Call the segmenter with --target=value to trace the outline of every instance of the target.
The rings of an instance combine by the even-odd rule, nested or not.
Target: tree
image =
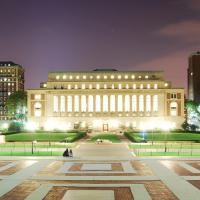
[[[27,107],[27,93],[23,91],[17,91],[10,95],[6,103],[6,104],[8,115],[11,119],[15,119],[21,121],[25,120],[26,119]]]
[[[187,116],[186,121],[183,123],[182,128],[184,128],[186,130],[195,131],[195,130],[200,128],[200,105],[193,101],[187,101],[185,105],[186,106]]]

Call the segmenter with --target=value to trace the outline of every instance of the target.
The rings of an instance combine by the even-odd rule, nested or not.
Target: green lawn
[[[108,140],[112,142],[113,143],[120,143],[120,140],[117,135],[110,133],[101,133],[99,134],[98,134],[92,137],[89,142],[97,142],[95,141],[99,139],[102,140]]]
[[[166,141],[164,140],[171,141],[195,141],[200,142],[200,133],[176,133],[172,132],[168,133],[163,132],[159,133],[153,133],[153,135],[150,131],[149,133],[145,133],[144,139],[147,141]],[[124,134],[127,138],[133,142],[141,142],[143,141],[143,137],[142,133],[130,132],[125,132]]]
[[[200,149],[200,144],[193,143],[189,144],[185,143],[181,144],[173,143],[175,144],[171,143],[167,143],[166,145],[168,149]],[[130,144],[129,147],[131,149],[164,149],[165,145],[164,143],[156,144],[154,142],[153,146],[152,144],[140,144],[142,143],[138,144],[137,143],[133,144]]]
[[[0,144],[0,148],[31,148],[32,146],[33,145],[29,142],[6,142],[8,143]],[[57,143],[51,142],[51,148],[73,148],[77,145],[74,143]],[[38,143],[34,144],[34,147],[37,148],[49,148],[49,143]]]
[[[14,152],[10,151],[1,151],[0,154],[0,156],[62,156],[63,154],[63,152],[56,152],[52,151],[51,153],[51,151],[41,152],[37,152],[37,151],[32,154],[31,152],[22,152],[12,151]]]
[[[69,142],[73,142],[85,136],[87,134],[84,132],[71,133],[53,132],[49,133],[41,132],[43,133],[38,132],[32,133],[26,132],[22,132],[24,133],[19,133],[10,135],[6,135],[5,138],[6,142],[15,142],[32,141],[36,140],[39,141],[57,141],[66,140]]]
[[[139,156],[200,156],[200,152],[140,152],[136,155]]]

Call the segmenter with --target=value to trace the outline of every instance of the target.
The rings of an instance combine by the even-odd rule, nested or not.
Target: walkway
[[[140,158],[131,156],[131,152],[125,144],[84,144],[79,144],[79,147],[74,150],[74,158],[51,157],[49,158],[45,157],[41,158],[33,157],[19,158],[15,157],[0,157],[0,200],[8,200],[12,199],[19,200],[23,199],[30,200],[40,200],[44,199],[57,200],[84,200],[88,199],[115,200],[158,200],[162,199],[167,200],[199,200],[200,192],[200,158],[174,158],[165,158],[161,157],[153,158]]]

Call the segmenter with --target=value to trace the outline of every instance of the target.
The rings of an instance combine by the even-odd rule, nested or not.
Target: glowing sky
[[[186,79],[187,59],[190,53],[194,51],[200,50],[200,0],[0,0],[0,61],[10,60],[23,65],[26,71],[26,88],[39,87],[39,83],[46,80],[48,71],[79,70],[91,70],[97,68],[115,68],[119,70],[164,70],[166,79],[171,80],[174,86],[181,87],[186,87],[187,83]]]

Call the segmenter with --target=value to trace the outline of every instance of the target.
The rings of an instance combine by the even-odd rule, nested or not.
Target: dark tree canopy
[[[18,91],[10,95],[6,103],[7,110],[8,112],[8,116],[13,119],[19,120],[23,120],[26,119],[27,105],[27,93],[23,91]]]

